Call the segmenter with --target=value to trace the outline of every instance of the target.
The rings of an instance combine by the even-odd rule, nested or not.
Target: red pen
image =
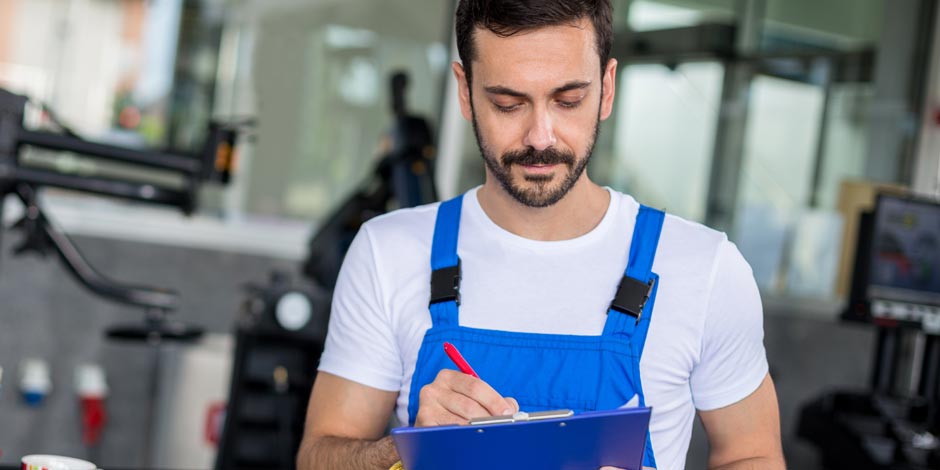
[[[444,347],[445,352],[447,355],[462,373],[472,376],[479,379],[478,375],[464,358],[453,344],[445,342]]]

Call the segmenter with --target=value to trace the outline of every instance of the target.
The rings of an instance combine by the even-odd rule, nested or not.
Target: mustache
[[[509,151],[503,154],[501,163],[503,167],[508,168],[512,165],[516,164],[521,165],[547,165],[564,164],[570,167],[574,165],[575,161],[575,157],[572,152],[564,151],[560,151],[552,147],[539,151],[530,147],[524,150],[517,150]]]

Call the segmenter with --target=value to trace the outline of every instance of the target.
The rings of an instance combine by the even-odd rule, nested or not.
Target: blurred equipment
[[[236,344],[227,412],[216,461],[216,469],[288,469],[294,467],[294,460],[303,432],[306,406],[325,339],[330,301],[328,292],[312,285],[301,288],[293,286],[288,275],[275,272],[267,286],[247,286],[248,297],[243,304],[235,336]]]
[[[153,457],[150,467],[156,469],[211,469],[215,461],[225,416],[225,404],[228,398],[234,353],[234,334],[209,332],[197,342],[184,348],[167,348],[163,349],[162,366],[159,372],[158,411],[154,424]]]
[[[77,367],[75,372],[76,390],[81,407],[82,441],[87,446],[97,445],[107,421],[107,415],[105,407],[105,400],[108,394],[108,389],[103,368],[96,364],[82,364]]]
[[[302,436],[307,403],[326,336],[332,290],[335,286],[342,261],[353,239],[365,221],[394,209],[430,203],[437,199],[433,176],[434,140],[427,121],[408,112],[405,105],[405,92],[408,82],[407,74],[398,72],[390,79],[394,124],[383,142],[383,153],[374,171],[356,192],[338,206],[312,238],[307,259],[301,270],[310,280],[299,285],[284,273],[273,273],[267,286],[249,285],[236,334],[236,351],[226,420],[216,463],[215,470],[255,469],[260,468],[285,470],[294,468],[296,455]]]
[[[52,392],[52,384],[51,375],[48,362],[42,359],[34,358],[28,358],[23,360],[20,366],[20,390],[24,403],[31,407],[38,407],[42,405],[45,399]]]
[[[334,288],[343,258],[354,237],[364,222],[371,218],[397,208],[412,207],[437,201],[437,195],[434,179],[434,161],[435,149],[429,124],[424,118],[410,114],[405,106],[408,81],[406,73],[399,72],[392,75],[390,83],[392,101],[391,108],[394,122],[382,145],[382,156],[369,178],[325,220],[319,231],[310,241],[308,257],[303,267],[303,273],[322,286],[330,290]]]
[[[878,194],[905,196],[909,192],[906,187],[899,185],[858,180],[847,180],[840,183],[838,202],[837,206],[844,223],[840,246],[841,250],[838,277],[836,283],[836,294],[840,297],[847,297],[851,287],[858,234],[858,225],[862,214],[873,210]]]
[[[874,212],[864,213],[860,219],[853,281],[848,305],[842,320],[875,325],[877,329],[877,346],[874,353],[870,389],[864,392],[834,391],[803,407],[799,424],[799,435],[817,445],[827,468],[912,470],[940,468],[940,318],[940,202],[883,194],[878,197]]]
[[[153,366],[151,370],[144,456],[144,462],[152,462],[152,438],[155,419],[161,351],[160,346],[168,341],[191,343],[203,335],[203,328],[170,319],[169,315],[178,307],[178,294],[170,289],[122,284],[106,278],[92,267],[67,235],[60,230],[44,212],[39,193],[42,188],[51,187],[171,207],[189,215],[197,208],[199,187],[206,182],[228,183],[235,164],[235,149],[238,133],[236,126],[210,123],[205,143],[199,154],[193,155],[129,148],[92,142],[81,138],[59,121],[50,109],[37,108],[60,132],[28,129],[25,123],[33,108],[26,98],[0,88],[0,222],[6,196],[16,196],[24,204],[24,217],[13,226],[24,233],[24,239],[14,250],[15,254],[35,253],[41,256],[54,253],[78,282],[96,295],[119,303],[144,308],[145,321],[114,326],[106,332],[111,339],[144,342],[153,347]],[[78,174],[42,159],[30,158],[26,148],[76,154],[103,164],[118,165],[125,170],[108,176]],[[87,444],[94,444],[104,423],[104,410],[100,399],[83,400],[84,439]]]
[[[42,112],[61,129],[60,133],[26,129],[24,123],[30,101],[26,98],[0,88],[0,221],[5,198],[10,195],[20,198],[25,208],[23,218],[13,226],[24,232],[24,240],[13,251],[18,255],[31,252],[44,256],[53,251],[77,281],[98,296],[121,303],[144,308],[149,313],[144,324],[117,328],[112,333],[115,337],[156,341],[163,339],[191,340],[199,336],[202,329],[168,321],[166,315],[178,307],[178,294],[168,289],[121,284],[106,278],[90,266],[68,236],[55,226],[45,213],[39,198],[39,189],[53,187],[173,207],[189,215],[196,209],[199,185],[209,181],[228,183],[234,165],[237,131],[231,127],[212,123],[202,152],[198,155],[182,155],[108,145],[84,140],[58,121],[49,109]],[[134,177],[89,176],[66,171],[55,165],[29,161],[24,156],[24,149],[28,147],[76,154],[137,169]]]

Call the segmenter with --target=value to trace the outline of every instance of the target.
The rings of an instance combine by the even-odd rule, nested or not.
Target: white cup
[[[67,457],[51,455],[28,455],[21,458],[21,470],[97,470],[97,465],[83,460]]]

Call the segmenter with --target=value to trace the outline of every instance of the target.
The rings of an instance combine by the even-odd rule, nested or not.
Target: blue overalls
[[[409,425],[414,425],[418,410],[420,390],[434,380],[442,368],[456,369],[443,350],[443,342],[453,343],[481,377],[503,396],[515,398],[524,412],[560,409],[570,409],[576,412],[617,409],[637,397],[639,406],[646,406],[640,378],[640,361],[653,311],[658,278],[651,270],[664,217],[663,212],[643,206],[638,214],[625,275],[611,305],[602,336],[584,336],[506,332],[463,327],[458,323],[460,269],[457,244],[463,196],[441,203],[437,216],[431,253],[432,283],[431,305],[432,327],[427,330],[419,352],[409,396]],[[643,466],[656,468],[652,445],[648,434]]]

